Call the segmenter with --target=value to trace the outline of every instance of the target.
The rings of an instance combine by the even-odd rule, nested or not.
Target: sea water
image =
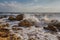
[[[57,34],[52,34],[49,32],[45,32],[47,31],[42,28],[48,25],[47,24],[47,23],[52,20],[56,20],[60,21],[60,14],[58,13],[54,14],[56,13],[52,14],[54,13],[48,14],[50,13],[47,14],[46,12],[45,14],[43,13],[37,14],[39,13],[32,14],[28,13],[30,14],[26,13],[28,14],[25,13],[26,17],[26,19],[29,17],[35,16],[34,19],[31,19],[34,20],[37,18],[37,20],[39,20],[39,22],[36,22],[35,26],[36,25],[40,27],[31,26],[30,28],[20,27],[18,27],[23,29],[21,30],[16,31],[12,30],[12,26],[14,25],[18,25],[19,21],[9,21],[8,18],[9,17],[1,19],[0,20],[2,20],[9,23],[10,25],[9,29],[13,32],[11,33],[14,33],[18,36],[22,38],[22,40],[29,40],[27,39],[32,38],[36,40],[56,40],[60,40],[60,39],[58,39],[57,35],[58,36],[60,37],[60,32],[57,32]],[[6,13],[8,14],[4,13],[3,14],[1,13],[0,15],[3,16],[4,15],[8,16],[12,15],[17,16],[15,15],[19,15],[19,13],[14,14],[16,13]],[[28,16],[27,17],[27,15],[28,15]],[[18,33],[15,33],[16,32]],[[36,17],[36,18],[35,18],[35,17]]]

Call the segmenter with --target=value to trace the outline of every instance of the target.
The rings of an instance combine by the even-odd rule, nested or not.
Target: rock
[[[0,24],[0,30],[2,28],[9,27],[9,24],[7,23],[3,24]]]
[[[14,25],[13,27],[12,25],[12,30],[22,30],[22,29],[21,27],[20,29],[18,25]]]
[[[52,25],[49,25],[46,27],[43,28],[45,29],[56,32],[58,31],[56,27]]]
[[[56,31],[54,32],[60,31],[60,22],[57,20],[51,20],[51,22],[47,24],[49,25],[46,27],[43,28],[46,29],[47,29],[51,31]]]
[[[1,16],[0,15],[0,19],[8,17],[5,15]]]
[[[1,30],[0,28],[0,40],[10,40],[10,33],[8,29],[6,29],[2,28]]]
[[[12,40],[22,40],[22,38],[21,37],[17,37],[19,36],[15,34],[12,34],[10,38]]]
[[[17,21],[23,20],[23,18],[24,14],[19,14],[21,15],[17,15],[16,18]]]
[[[12,21],[16,20],[13,16],[9,16],[8,20]]]
[[[58,40],[60,40],[60,36],[57,36]]]
[[[14,27],[11,28],[14,30],[22,30],[22,28]]]
[[[55,23],[56,22],[60,22],[57,20],[51,20],[51,22]]]
[[[29,38],[31,39],[27,39],[30,40],[37,40],[34,38]]]
[[[27,20],[23,20],[17,25],[22,26],[24,26],[28,27],[33,26],[33,22],[32,24],[31,22]]]
[[[8,29],[6,29],[2,28],[1,30],[0,28],[0,37],[4,37],[4,38],[9,36],[9,32],[10,33]]]
[[[14,25],[11,27],[18,27],[18,25]]]
[[[47,24],[49,25],[53,25],[54,26],[60,31],[60,22],[57,20],[52,20],[51,23]]]
[[[0,20],[1,19],[4,17],[0,16]]]
[[[9,27],[9,23],[6,23],[6,26]]]

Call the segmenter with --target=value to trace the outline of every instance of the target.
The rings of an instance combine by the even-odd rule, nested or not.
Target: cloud
[[[60,12],[60,5],[59,4],[60,4],[60,1],[55,1],[51,3],[48,3],[48,4],[47,3],[43,5],[42,4],[38,3],[37,4],[35,2],[38,2],[39,0],[34,0],[35,2],[27,3],[27,4],[20,3],[16,1],[11,1],[11,2],[8,2],[6,1],[4,3],[0,3],[0,12]],[[49,1],[50,1],[50,0]],[[47,4],[47,5],[46,5]]]

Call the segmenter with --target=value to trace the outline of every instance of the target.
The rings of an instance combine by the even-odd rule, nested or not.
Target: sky
[[[0,0],[0,12],[60,12],[60,0]]]

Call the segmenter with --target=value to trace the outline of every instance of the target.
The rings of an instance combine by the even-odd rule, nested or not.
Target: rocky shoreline
[[[31,16],[29,13],[29,15],[25,14],[19,14],[15,16],[11,16],[13,15],[7,17],[5,16],[0,17],[0,40],[60,40],[60,21],[52,19],[53,20],[48,20],[48,18],[45,18],[40,20],[40,19],[36,17],[36,14],[35,16]],[[42,26],[45,25],[47,26]]]

